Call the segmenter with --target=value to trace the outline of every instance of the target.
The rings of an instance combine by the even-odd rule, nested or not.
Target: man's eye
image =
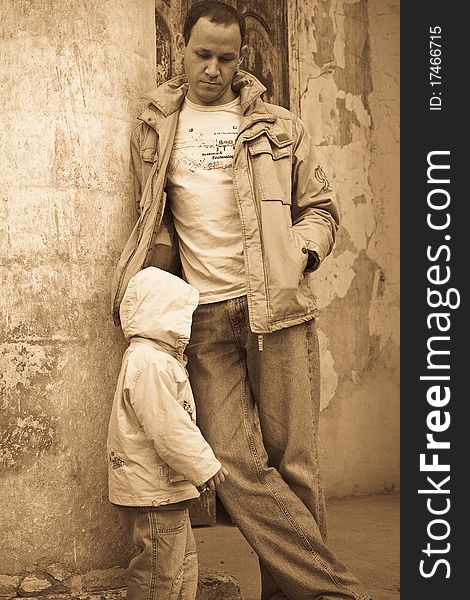
[[[209,55],[201,53],[197,53],[197,56],[202,59],[206,59],[209,58]]]

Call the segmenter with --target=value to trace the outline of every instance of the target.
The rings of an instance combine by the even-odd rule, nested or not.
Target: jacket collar
[[[188,83],[186,75],[181,75],[167,81],[150,92],[144,97],[148,102],[147,108],[139,115],[139,119],[148,123],[151,127],[158,129],[161,118],[165,118],[180,109],[188,90]],[[266,90],[265,86],[253,75],[243,70],[237,70],[232,81],[232,89],[240,94],[242,113],[253,122],[253,120],[263,120],[274,121],[275,119],[266,109],[260,97]]]

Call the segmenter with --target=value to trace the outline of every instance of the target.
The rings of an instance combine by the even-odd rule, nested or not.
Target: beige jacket
[[[233,170],[234,188],[242,226],[250,326],[253,333],[266,333],[311,319],[316,313],[315,296],[310,274],[332,250],[339,219],[332,192],[322,167],[322,161],[302,121],[286,109],[266,103],[260,98],[265,89],[255,77],[243,71],[237,71],[231,87],[241,95],[242,121],[234,149]],[[112,283],[113,313],[115,323],[119,324],[119,306],[127,283],[132,276],[145,266],[154,265],[180,275],[178,242],[165,192],[166,172],[178,121],[179,110],[188,88],[186,77],[182,76],[164,83],[148,96],[148,105],[139,118],[139,123],[132,134],[131,148],[135,180],[135,197],[140,215],[120,258]]]
[[[130,344],[124,355],[115,393],[108,429],[108,466],[109,500],[116,504],[128,506],[158,506],[198,497],[199,493],[195,486],[200,486],[216,474],[221,466],[195,423],[196,411],[190,384],[183,363],[183,351],[189,339],[193,311],[197,305],[199,296],[197,289],[169,273],[150,266],[139,272],[130,282],[121,304],[120,313],[123,331]]]

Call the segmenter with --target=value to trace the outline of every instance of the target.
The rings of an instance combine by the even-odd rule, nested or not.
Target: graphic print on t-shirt
[[[215,131],[211,126],[199,128],[197,127],[188,127],[185,138],[181,141],[175,140],[169,166],[169,177],[173,176],[177,168],[181,165],[185,165],[191,173],[195,173],[199,169],[205,170],[220,169],[231,169],[233,160],[235,140],[238,132],[238,126],[232,125],[230,129],[222,129]]]

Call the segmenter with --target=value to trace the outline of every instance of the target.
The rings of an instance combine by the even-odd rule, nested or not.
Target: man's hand
[[[210,479],[206,482],[206,486],[209,486],[210,490],[215,491],[216,487],[218,486],[225,481],[225,479],[228,474],[227,470],[222,466],[220,470]]]

